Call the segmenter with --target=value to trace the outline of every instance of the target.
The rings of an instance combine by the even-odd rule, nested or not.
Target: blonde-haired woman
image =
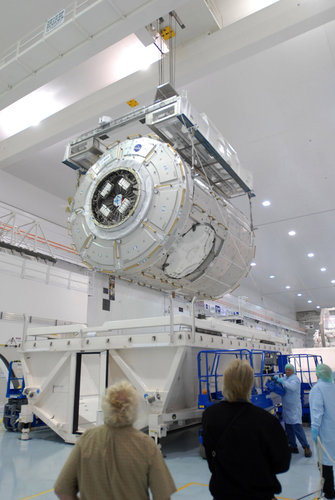
[[[128,381],[121,381],[108,388],[102,402],[102,407],[104,414],[104,425],[87,430],[76,444],[62,470],[55,484],[55,492],[60,500],[75,500],[79,491],[81,500],[148,500],[149,496],[148,489],[150,489],[154,500],[169,500],[171,494],[176,491],[176,487],[159,449],[152,439],[147,435],[135,429],[132,425],[136,419],[139,401],[138,393]]]
[[[287,471],[289,467],[291,455],[289,449],[286,435],[279,422],[274,416],[262,409],[251,404],[249,400],[254,382],[254,372],[247,360],[234,359],[224,371],[223,392],[225,400],[208,407],[203,414],[203,439],[209,468],[212,474],[210,482],[210,491],[215,500],[272,500],[275,493],[280,493],[281,486],[275,474]]]

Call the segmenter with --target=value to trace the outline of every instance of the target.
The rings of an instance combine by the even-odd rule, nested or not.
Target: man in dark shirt
[[[206,409],[203,415],[203,440],[209,467],[212,474],[210,482],[210,491],[215,500],[272,500],[275,493],[281,493],[281,486],[275,474],[288,471],[291,456],[286,435],[279,422],[276,418],[264,410],[251,404],[249,400],[254,381],[254,374],[249,362],[235,358],[226,369],[224,373],[223,392],[225,400],[213,405]]]

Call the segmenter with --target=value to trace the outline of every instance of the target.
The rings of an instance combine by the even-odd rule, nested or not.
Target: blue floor
[[[35,430],[31,434],[32,439],[28,441],[20,441],[18,433],[6,432],[1,424],[0,429],[0,500],[26,500],[34,498],[43,500],[56,499],[52,489],[55,480],[63,464],[71,450],[73,446],[64,443],[58,436],[48,429]],[[162,450],[169,468],[179,491],[173,495],[172,499],[211,500],[208,489],[209,473],[206,461],[199,456],[198,439],[198,426],[186,429],[172,432],[162,442]],[[293,455],[290,469],[287,473],[277,476],[282,485],[282,493],[278,495],[277,499],[294,500],[304,498],[311,500],[318,496],[315,492],[319,487],[320,477],[314,453],[312,458],[305,458],[300,447],[300,455]],[[307,437],[311,443],[310,428],[305,428]]]

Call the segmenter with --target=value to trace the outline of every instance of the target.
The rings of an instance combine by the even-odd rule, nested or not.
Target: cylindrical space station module
[[[204,176],[194,175],[192,169],[169,144],[161,141],[158,137],[149,136],[128,139],[111,147],[83,176],[72,203],[69,222],[74,244],[83,261],[95,269],[106,272],[161,291],[173,291],[186,297],[213,298],[220,296],[236,287],[242,278],[247,275],[254,252],[253,234],[247,218],[214,190]]]

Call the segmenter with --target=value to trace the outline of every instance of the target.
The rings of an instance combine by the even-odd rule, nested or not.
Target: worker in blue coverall
[[[323,491],[326,499],[335,499],[335,494],[333,472],[333,460],[335,460],[335,386],[333,378],[333,371],[328,365],[322,364],[318,364],[316,370],[318,381],[312,388],[309,395],[309,401],[310,407],[312,436],[314,441],[317,442],[319,436],[322,446],[320,460],[322,464],[322,476],[324,480]]]
[[[291,364],[285,364],[285,375],[282,379],[275,375],[273,378],[278,384],[281,384],[286,393],[282,397],[282,414],[286,432],[288,437],[289,445],[291,453],[299,453],[297,446],[296,439],[297,438],[304,450],[305,457],[311,457],[312,453],[303,428],[302,423],[301,386],[300,381],[295,372],[295,367]]]

